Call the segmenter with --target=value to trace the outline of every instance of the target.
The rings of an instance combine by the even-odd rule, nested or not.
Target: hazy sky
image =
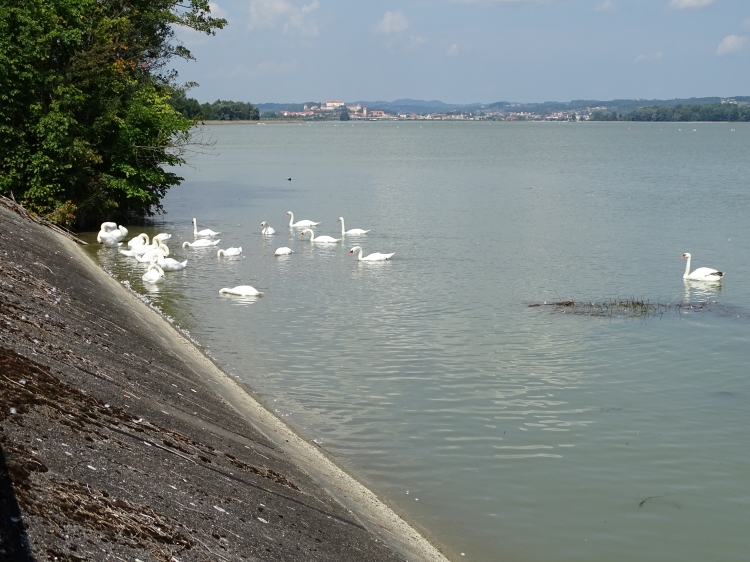
[[[219,98],[258,103],[338,99],[353,100],[436,99],[452,103],[630,98],[659,98],[750,95],[750,0],[444,0],[355,2],[339,0],[219,0],[211,5],[215,14],[228,18],[229,25],[212,38],[181,30],[177,36],[193,53],[198,61],[177,65],[182,80],[201,84],[188,94],[204,102]]]

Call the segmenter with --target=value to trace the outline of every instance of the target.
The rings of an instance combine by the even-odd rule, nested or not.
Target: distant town
[[[210,121],[249,121],[262,120],[266,122],[339,120],[344,121],[487,121],[577,122],[584,121],[645,121],[680,122],[701,121],[750,122],[750,96],[714,97],[662,100],[645,99],[577,100],[566,102],[521,103],[502,101],[487,104],[477,103],[462,105],[445,103],[438,100],[401,99],[392,101],[357,101],[348,103],[341,99],[322,102],[288,103],[253,103],[218,99],[211,103],[187,97],[184,91],[176,91],[169,103],[186,118]]]
[[[390,111],[382,109],[370,109],[361,103],[347,105],[344,100],[329,100],[321,103],[305,103],[300,111],[284,110],[263,113],[260,117],[265,119],[344,120],[390,121],[401,120],[474,120],[533,121],[597,121],[617,119],[617,114],[612,107],[602,105],[581,107],[575,109],[551,111],[530,111],[525,104],[508,104],[501,108],[481,105],[467,109],[458,109],[449,111],[425,113],[397,111]],[[720,98],[720,105],[738,105],[736,98]]]

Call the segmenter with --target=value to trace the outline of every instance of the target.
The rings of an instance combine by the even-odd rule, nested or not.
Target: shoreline
[[[64,475],[90,490],[88,501],[115,511],[108,498],[119,492],[121,505],[133,505],[151,487],[177,489],[160,466],[175,462],[170,474],[180,473],[196,498],[213,486],[215,498],[224,490],[221,480],[232,479],[238,466],[260,483],[247,481],[222,502],[205,510],[189,508],[161,492],[146,503],[154,509],[163,509],[173,528],[192,527],[185,544],[206,546],[210,536],[225,550],[235,542],[239,551],[262,558],[278,547],[241,547],[242,541],[270,542],[284,550],[284,559],[307,560],[323,543],[307,530],[317,524],[329,535],[325,560],[447,560],[438,550],[376,495],[334,463],[325,452],[305,440],[251,396],[247,387],[226,374],[167,320],[118,283],[71,240],[10,211],[7,203],[0,201],[0,245],[7,253],[0,257],[0,281],[13,289],[0,297],[0,314],[5,322],[0,332],[1,365],[38,373],[43,370],[63,383],[67,394],[84,391],[87,398],[71,399],[73,404],[93,400],[90,411],[80,415],[88,437],[61,457],[54,437],[46,451],[35,450],[60,423],[53,413],[30,407],[24,412],[12,406],[0,415],[0,468],[7,463],[26,530],[15,536],[27,541],[32,554],[54,551],[64,556],[66,540],[76,529],[90,541],[117,545],[123,555],[133,556],[134,544],[122,544],[63,510],[47,517],[50,489],[61,494],[59,477]],[[125,423],[129,440],[143,428],[156,435],[135,456],[151,469],[118,492],[106,476],[131,468],[110,445]],[[284,508],[306,520],[282,529],[257,529],[257,521],[274,523],[246,507],[256,502],[262,516],[272,500],[277,501],[280,520]],[[200,527],[200,521],[247,509],[247,518],[234,519],[228,535]],[[107,469],[90,464],[70,468],[70,459],[91,454],[86,449],[98,448],[111,464]],[[169,432],[190,436],[193,449],[205,448],[204,455],[174,444],[174,437],[157,439]],[[18,465],[42,465],[46,470],[30,471],[20,482],[12,468]],[[179,385],[203,398],[198,403],[171,389]],[[108,419],[99,429],[88,428],[89,416]],[[198,522],[187,523],[187,510],[202,512]],[[210,465],[217,477],[205,480],[203,463]],[[69,533],[49,533],[50,519]],[[6,545],[14,529],[2,527],[0,535]],[[24,241],[11,250],[6,241],[14,236]],[[148,425],[129,425],[130,412]],[[179,560],[190,558],[191,547],[183,545]],[[60,438],[69,443],[80,437],[75,431]],[[8,400],[23,400],[23,395],[6,394]],[[32,286],[34,295],[24,296],[23,290]],[[228,451],[218,456],[219,443]],[[9,430],[14,423],[25,430]],[[114,341],[108,332],[120,332]],[[46,301],[37,307],[34,298]],[[35,492],[30,497],[23,485]],[[133,448],[131,441],[121,447]]]

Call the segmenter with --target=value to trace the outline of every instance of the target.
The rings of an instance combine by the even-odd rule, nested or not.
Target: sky
[[[224,99],[256,103],[343,100],[437,99],[449,103],[467,103],[567,101],[574,99],[661,99],[718,96],[750,95],[750,0],[404,0],[355,2],[340,0],[219,0],[211,2],[212,14],[228,19],[229,25],[212,37],[189,30],[177,30],[177,38],[195,55],[196,61],[175,63],[181,82],[194,81],[201,84],[187,94],[203,102]]]

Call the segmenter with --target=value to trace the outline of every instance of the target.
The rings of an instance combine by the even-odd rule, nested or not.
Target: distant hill
[[[610,111],[621,113],[627,113],[643,107],[674,107],[678,105],[698,105],[719,104],[722,98],[716,97],[706,97],[702,98],[674,99],[669,100],[647,99],[618,99],[606,101],[602,100],[573,100],[569,102],[556,102],[507,104],[509,102],[498,102],[484,106],[488,109],[502,110],[512,107],[513,111],[524,111],[543,114],[560,111],[573,111],[596,107],[605,107]],[[750,96],[738,96],[734,98],[738,103],[750,103]]]
[[[483,105],[479,103],[467,104],[453,104],[447,103],[437,100],[418,100],[406,98],[395,100],[391,102],[383,101],[358,101],[353,103],[359,103],[372,110],[378,109],[391,113],[410,113],[423,114],[464,110],[469,111],[480,108]]]
[[[561,111],[576,111],[596,107],[606,107],[608,111],[615,112],[619,114],[628,113],[643,107],[674,107],[678,105],[698,105],[719,104],[722,98],[718,97],[705,97],[701,98],[673,99],[668,100],[646,99],[584,100],[574,100],[566,102],[551,101],[540,103],[521,103],[502,101],[486,104],[477,103],[463,104],[446,103],[439,100],[421,100],[406,98],[392,101],[374,100],[347,101],[347,105],[360,104],[365,106],[370,110],[381,110],[391,113],[414,113],[418,114],[443,113],[458,111],[474,111],[482,109],[499,111],[504,110],[520,111],[544,114]],[[287,111],[302,111],[305,103],[260,103],[255,105],[261,113]],[[750,96],[737,96],[733,98],[740,104],[750,104]],[[319,104],[322,100],[305,102],[310,106]]]

